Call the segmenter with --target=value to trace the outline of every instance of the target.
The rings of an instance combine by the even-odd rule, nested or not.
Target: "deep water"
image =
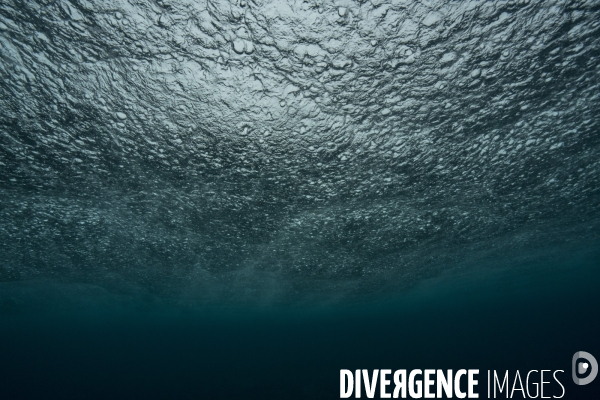
[[[339,369],[401,368],[480,369],[479,398],[486,398],[486,370],[509,371],[537,369],[564,370],[560,380],[565,387],[567,399],[593,399],[600,393],[598,383],[577,387],[572,383],[570,365],[572,355],[581,349],[599,355],[600,307],[597,299],[600,280],[598,247],[576,251],[572,248],[555,250],[549,257],[544,256],[507,268],[508,260],[429,280],[394,298],[324,306],[202,307],[174,305],[134,295],[125,297],[99,290],[69,289],[68,285],[49,288],[49,283],[23,285],[14,292],[36,293],[48,302],[19,310],[5,306],[0,317],[0,396],[11,399],[339,399]],[[550,394],[561,394],[555,383],[546,387]]]

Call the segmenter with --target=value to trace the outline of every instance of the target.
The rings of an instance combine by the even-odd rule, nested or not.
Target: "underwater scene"
[[[375,398],[600,398],[600,339],[600,1],[298,0],[0,0],[0,399],[308,399]]]

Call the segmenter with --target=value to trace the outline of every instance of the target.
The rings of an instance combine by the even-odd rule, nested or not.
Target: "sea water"
[[[261,0],[245,1],[105,0],[3,1],[0,9],[0,399],[123,398],[257,398],[340,398],[340,370],[479,369],[479,395],[485,398],[487,371],[557,370],[567,398],[596,398],[598,382],[578,387],[571,377],[571,356],[581,350],[598,357],[598,275],[600,244],[600,12],[597,2],[336,0],[329,1]]]
[[[136,295],[122,295],[90,286],[81,287],[40,282],[2,285],[2,292],[29,298],[30,303],[24,309],[4,298],[0,326],[0,372],[3,397],[14,399],[44,398],[53,399],[78,398],[143,398],[148,399],[251,398],[330,399],[339,398],[339,369],[445,369],[476,368],[480,370],[478,393],[486,399],[486,370],[523,374],[530,370],[563,370],[560,380],[569,398],[592,399],[599,393],[594,386],[576,388],[570,377],[570,358],[575,351],[584,350],[597,355],[600,351],[598,336],[600,312],[597,305],[597,289],[600,282],[597,251],[569,249],[553,250],[551,259],[544,257],[511,267],[479,265],[477,269],[425,281],[403,294],[390,298],[337,305],[200,307],[172,303]],[[546,395],[560,395],[560,386],[545,384]]]

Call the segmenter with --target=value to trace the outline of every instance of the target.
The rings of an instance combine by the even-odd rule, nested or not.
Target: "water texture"
[[[576,388],[570,377],[571,356],[582,349],[600,357],[598,289],[600,278],[600,1],[587,1],[231,0],[0,0],[0,399],[339,399],[339,369],[426,368],[561,369],[568,399],[599,399],[598,383]]]
[[[600,7],[599,2],[461,1],[172,1],[4,1],[0,8],[0,281],[53,279],[209,302],[234,301],[264,303],[346,299],[365,294],[396,291],[448,270],[484,260],[548,249],[569,242],[597,246],[600,221],[599,51]]]

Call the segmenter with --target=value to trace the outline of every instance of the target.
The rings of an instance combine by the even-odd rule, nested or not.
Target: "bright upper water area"
[[[457,269],[472,269],[505,261],[516,269],[544,254],[598,248],[600,227],[600,34],[600,3],[548,1],[196,1],[4,0],[0,6],[0,269],[3,308],[17,307],[23,299],[17,282],[90,285],[119,293],[140,293],[187,301],[272,303],[319,300],[337,301],[364,295],[391,293]]]

